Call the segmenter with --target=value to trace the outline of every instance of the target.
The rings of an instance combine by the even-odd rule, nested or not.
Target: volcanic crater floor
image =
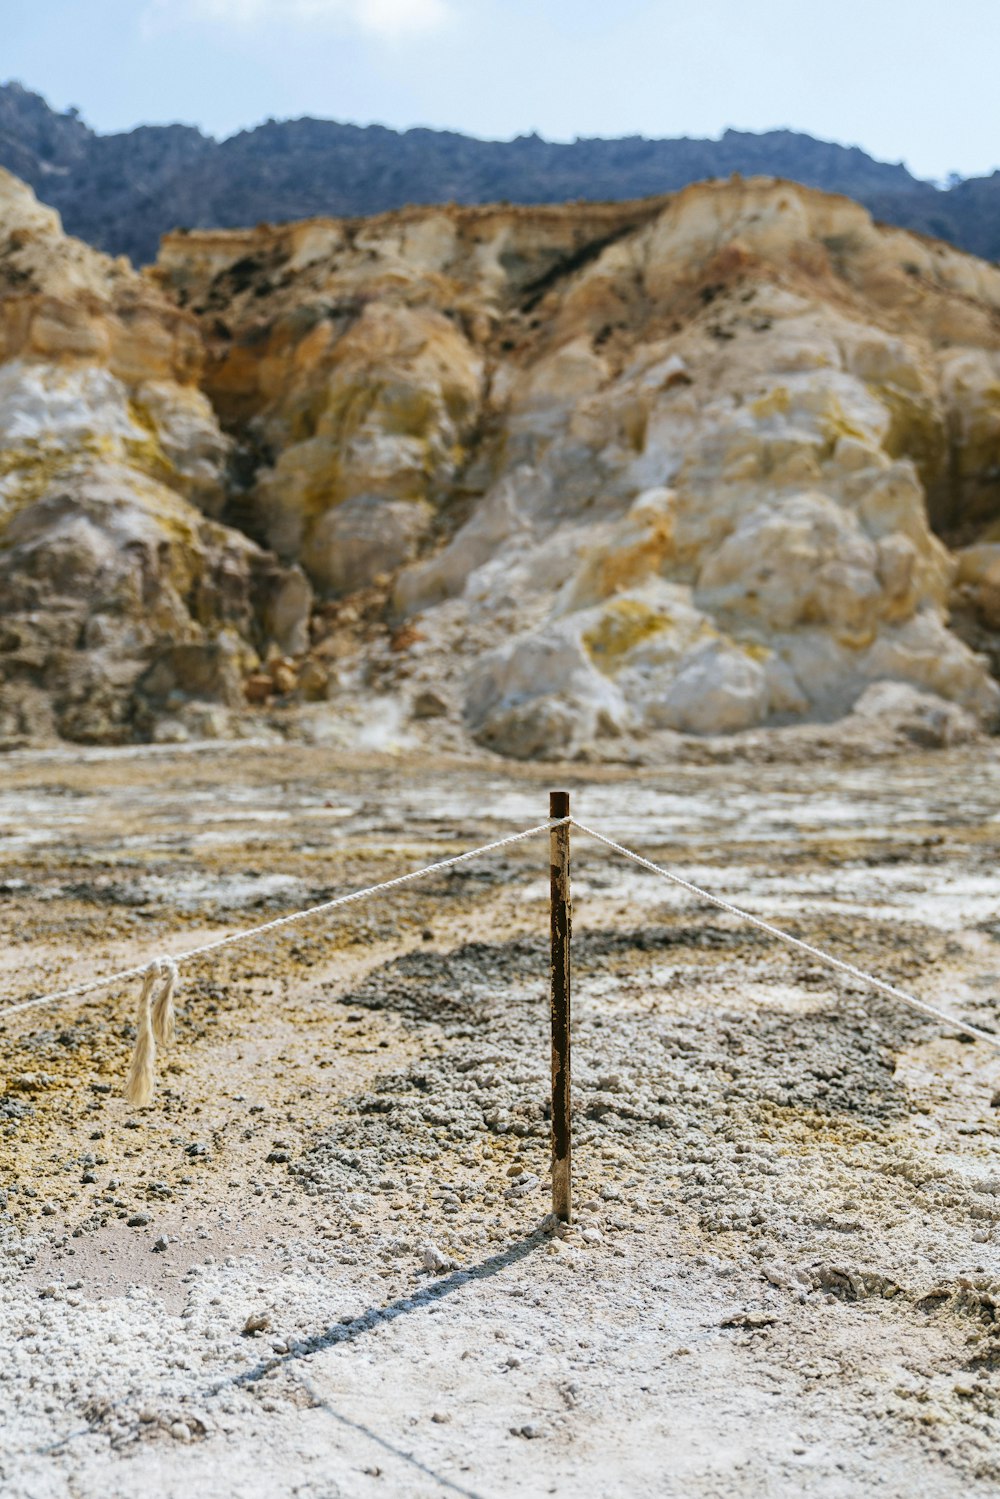
[[[182,965],[176,1039],[160,1054],[154,1103],[134,1110],[122,1098],[139,988],[135,982],[0,1019],[0,1490],[12,1499],[430,1496],[953,1496],[1000,1492],[1000,1058],[988,1048],[867,990],[574,832],[574,1224],[556,1231],[548,1214],[548,850],[545,836]],[[580,820],[804,937],[1000,1036],[1000,755],[994,745],[868,763],[601,769],[338,757],[317,749],[246,744],[8,754],[0,765],[3,1004],[197,945],[544,821],[549,785],[569,788]]]

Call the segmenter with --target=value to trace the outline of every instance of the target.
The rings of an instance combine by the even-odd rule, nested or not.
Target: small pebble
[[[453,1263],[434,1243],[429,1243],[422,1248],[421,1261],[424,1269],[432,1273],[438,1273],[452,1268]]]

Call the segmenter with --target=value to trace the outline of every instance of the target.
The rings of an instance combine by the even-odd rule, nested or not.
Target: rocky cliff
[[[198,382],[204,353],[198,324],[131,270],[63,236],[56,213],[39,205],[27,187],[0,171],[0,743],[57,734],[79,741],[112,742],[146,734],[169,704],[199,701],[219,709],[244,705],[243,678],[271,642],[295,650],[305,642],[311,592],[303,574],[208,516],[221,500],[229,444]]]
[[[62,237],[52,215],[6,178],[0,250],[0,423],[7,513],[0,548],[4,712],[24,729],[52,709],[54,727],[75,737],[198,732],[246,695],[251,722],[361,740],[375,728],[522,755],[666,755],[686,736],[875,714],[908,690],[908,712],[934,733],[994,722],[1000,695],[989,668],[1000,601],[1000,271],[943,244],[877,226],[858,204],[769,178],[698,185],[673,196],[630,203],[406,210],[377,217],[167,236],[156,268],[143,279]]]

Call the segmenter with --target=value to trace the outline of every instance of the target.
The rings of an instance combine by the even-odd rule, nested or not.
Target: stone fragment
[[[439,718],[446,716],[449,710],[447,702],[441,694],[432,689],[424,689],[416,695],[413,701],[412,712],[414,718],[420,720]]]
[[[320,701],[326,698],[330,684],[330,672],[319,660],[309,656],[298,668],[298,687],[305,701]]]
[[[248,703],[255,705],[265,704],[275,691],[275,686],[270,674],[260,672],[252,674],[246,678],[243,685],[246,698]]]
[[[445,1254],[433,1243],[427,1243],[421,1251],[421,1262],[424,1269],[430,1273],[435,1274],[441,1273],[454,1268],[454,1261]]]
[[[278,658],[269,664],[268,670],[275,692],[282,695],[287,694],[295,690],[298,684],[298,673],[294,661],[286,658]]]
[[[934,694],[920,692],[901,682],[883,681],[869,686],[854,705],[852,717],[885,727],[924,748],[944,748],[976,738],[978,726],[973,714]]]

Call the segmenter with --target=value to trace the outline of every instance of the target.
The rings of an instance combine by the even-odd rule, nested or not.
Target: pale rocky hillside
[[[478,744],[509,756],[662,757],[696,737],[839,719],[864,736],[900,714],[917,736],[948,738],[995,724],[1000,695],[990,669],[1000,608],[1000,270],[938,243],[877,226],[856,203],[769,179],[698,185],[668,198],[613,205],[411,209],[377,218],[171,235],[145,278],[61,236],[54,216],[7,176],[0,208],[0,495],[0,688],[6,738],[53,729],[76,738],[272,730],[343,742]]]
[[[270,641],[291,650],[305,644],[312,591],[299,568],[286,566],[239,533],[207,518],[220,502],[229,445],[199,384],[203,346],[198,325],[130,269],[63,235],[55,212],[38,204],[28,188],[0,170],[0,743],[60,735],[79,741],[116,742],[147,734],[173,705],[198,703],[210,726],[220,707],[243,708],[243,678]]]

